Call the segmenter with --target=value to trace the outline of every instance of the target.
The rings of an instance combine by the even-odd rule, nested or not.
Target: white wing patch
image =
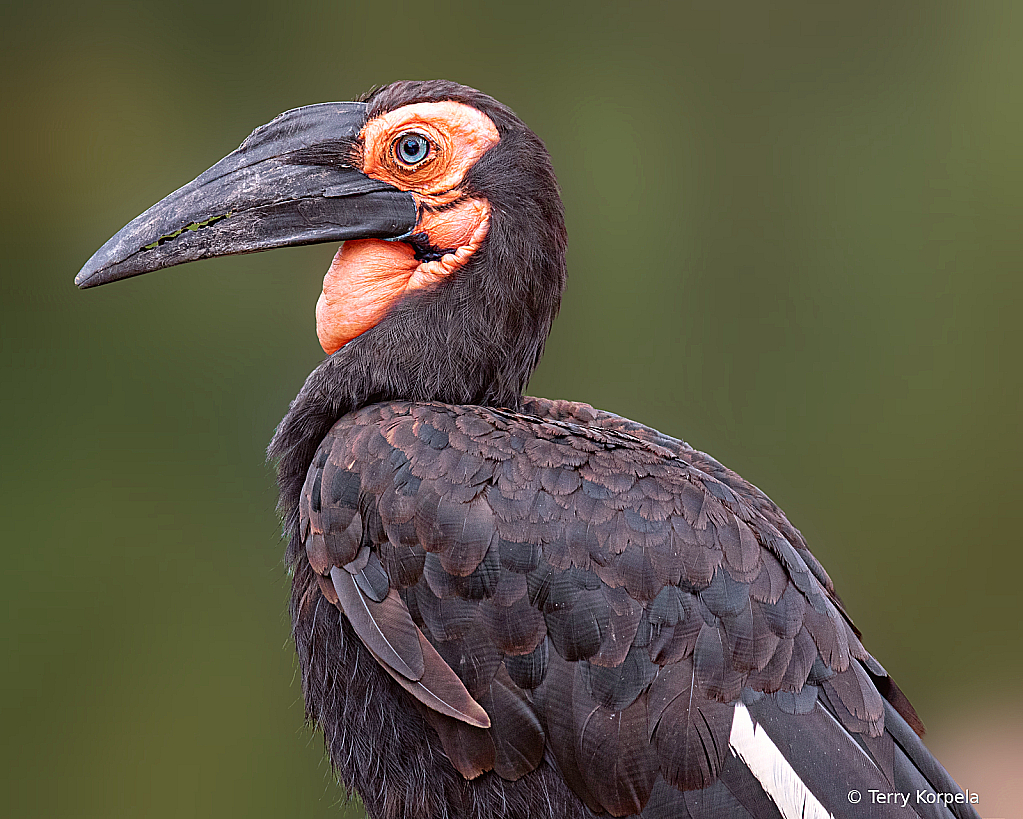
[[[745,705],[740,702],[736,704],[729,741],[730,748],[748,767],[777,806],[784,819],[834,819],[807,787],[767,734],[762,725],[755,725]]]

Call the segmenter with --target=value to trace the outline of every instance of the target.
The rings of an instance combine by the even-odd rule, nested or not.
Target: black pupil
[[[399,146],[399,155],[401,160],[407,163],[413,164],[423,160],[426,156],[428,152],[428,143],[425,138],[417,134],[404,136],[400,141]]]

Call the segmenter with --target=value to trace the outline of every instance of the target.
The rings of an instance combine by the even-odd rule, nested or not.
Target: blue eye
[[[403,165],[414,165],[420,163],[429,156],[431,146],[429,140],[419,132],[408,132],[399,136],[393,144],[394,155]]]

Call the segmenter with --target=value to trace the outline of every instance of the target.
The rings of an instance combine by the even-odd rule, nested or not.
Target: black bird
[[[317,308],[317,333],[328,356],[310,375],[269,445],[277,465],[293,587],[290,607],[308,717],[323,730],[330,758],[344,787],[360,794],[370,817],[672,817],[977,817],[970,801],[919,740],[921,720],[882,666],[866,651],[828,576],[782,511],[752,484],[682,441],[584,404],[522,397],[559,306],[565,279],[566,232],[556,179],[544,144],[507,107],[474,89],[444,81],[394,83],[352,103],[329,103],[293,109],[252,133],[237,150],[127,225],[92,257],[75,280],[83,289],[200,258],[317,242],[344,241],[327,274]]]

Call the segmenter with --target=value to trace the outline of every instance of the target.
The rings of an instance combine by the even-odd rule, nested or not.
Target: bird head
[[[194,260],[320,242],[343,242],[327,273],[316,308],[316,333],[327,355],[341,363],[372,362],[374,371],[359,382],[369,398],[395,397],[486,403],[514,403],[539,359],[565,283],[565,227],[557,184],[545,146],[508,107],[473,89],[447,81],[397,82],[350,103],[325,103],[293,109],[254,131],[234,152],[130,222],[93,255],[75,278],[79,287],[87,288]]]

